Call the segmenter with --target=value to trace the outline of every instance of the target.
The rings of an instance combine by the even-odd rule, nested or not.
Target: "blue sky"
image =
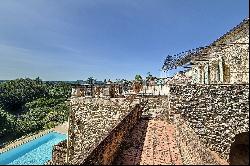
[[[38,76],[44,80],[69,80],[86,79],[91,76],[101,80],[105,78],[118,79],[124,78],[132,80],[137,73],[146,76],[148,72],[156,76],[160,76],[159,70],[162,66],[165,56],[169,54],[174,54],[197,47],[209,44],[216,39],[241,22],[244,18],[248,17],[249,9],[249,0],[0,0],[0,80],[24,77],[34,78]]]

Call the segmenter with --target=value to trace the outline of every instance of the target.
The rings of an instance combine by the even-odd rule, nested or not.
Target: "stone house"
[[[163,70],[170,70],[178,66],[182,66],[186,64],[190,64],[192,71],[192,83],[197,84],[234,84],[249,83],[249,18],[246,18],[239,24],[222,36],[216,40],[211,44],[205,47],[201,47],[183,52],[173,56],[173,60],[170,62],[166,60],[163,66]]]
[[[186,77],[191,79],[192,77],[192,69],[187,69],[189,70],[184,71],[184,74]]]
[[[180,71],[176,73],[173,77],[167,79],[167,84],[186,84],[192,82],[192,69],[189,69],[185,71]]]
[[[193,64],[192,68],[193,74],[193,83],[210,84],[221,84],[244,83],[249,83],[249,19],[245,19],[245,20],[221,37],[215,41],[208,47],[201,51],[200,55],[192,59]]]

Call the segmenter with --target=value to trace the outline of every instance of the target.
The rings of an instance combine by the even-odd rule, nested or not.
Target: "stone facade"
[[[76,98],[72,100],[72,109],[70,115],[70,121],[68,146],[67,161],[68,164],[107,164],[111,163],[113,158],[118,150],[121,143],[126,134],[134,124],[141,115],[143,107],[139,99],[127,99],[123,98],[117,99],[90,98]]]
[[[191,83],[192,81],[192,77],[191,73],[192,75],[192,70],[189,70],[185,72],[180,72],[176,73],[173,77],[168,83],[171,84],[184,84]]]
[[[228,160],[230,148],[231,144],[234,140],[235,135],[239,133],[249,131],[249,86],[248,84],[234,85],[195,85],[172,85],[170,88],[170,119],[174,119],[171,117],[176,114],[180,114],[185,120],[189,127],[193,129],[196,134],[198,135],[200,140],[205,144],[213,151],[218,152],[222,158]]]
[[[207,56],[200,55],[196,58],[192,59],[192,61],[195,65],[192,67],[193,77],[193,83],[204,84],[219,84],[248,83],[249,81],[249,19],[245,19],[243,23],[223,36],[213,43],[212,43],[211,47],[206,49],[204,54]]]

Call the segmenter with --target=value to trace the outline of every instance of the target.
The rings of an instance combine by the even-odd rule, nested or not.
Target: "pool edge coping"
[[[44,135],[54,131],[54,129],[47,129],[49,130],[45,130],[38,133],[33,134],[29,136],[15,140],[9,144],[8,143],[7,147],[0,149],[0,155],[10,150],[22,145],[31,141],[40,137],[44,136]],[[16,145],[12,145],[15,144],[17,142],[20,141],[20,143],[17,143]]]
[[[8,143],[6,146],[6,147],[0,149],[0,155],[10,150],[22,145],[31,141],[40,137],[44,136],[44,135],[49,133],[51,132],[55,132],[61,134],[67,135],[66,133],[62,133],[62,132],[56,130],[57,127],[62,125],[68,122],[66,121],[63,123],[58,125],[53,128],[45,130],[39,131],[41,132],[30,134],[29,136],[29,134],[18,139],[14,140],[13,141]],[[19,143],[15,144],[17,145],[11,146],[14,144],[19,141],[21,142]]]

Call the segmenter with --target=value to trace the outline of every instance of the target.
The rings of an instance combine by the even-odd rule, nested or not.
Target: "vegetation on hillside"
[[[38,78],[34,80],[28,78],[26,79],[18,79],[4,82],[0,84],[0,144],[20,137],[24,135],[32,133],[40,130],[47,129],[51,128],[67,120],[68,116],[68,111],[69,109],[66,103],[67,99],[70,95],[71,90],[70,85],[62,82],[58,83],[44,83]]]

